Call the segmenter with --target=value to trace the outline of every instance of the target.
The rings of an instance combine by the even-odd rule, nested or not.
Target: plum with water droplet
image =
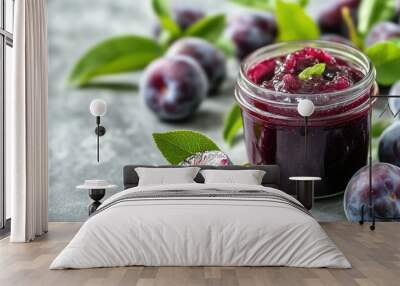
[[[183,55],[188,56],[192,58],[197,62],[198,62],[205,72],[209,81],[210,94],[216,92],[220,85],[226,76],[226,62],[224,54],[214,46],[208,42],[202,39],[188,37],[190,38],[183,38],[175,42],[168,50],[167,55]]]
[[[247,12],[234,15],[229,18],[226,33],[227,37],[232,40],[234,44],[237,58],[242,59],[257,49],[274,42],[277,32],[277,28],[275,18],[271,13],[263,12]]]
[[[365,40],[365,44],[367,47],[372,45],[376,43],[400,37],[400,25],[390,22],[379,22],[372,27],[367,36]]]
[[[396,165],[396,166],[400,166],[400,122],[394,122],[392,125],[385,129],[380,138],[379,142],[378,153],[379,161]]]
[[[195,7],[181,6],[177,6],[172,8],[172,17],[181,29],[183,31],[184,31],[189,27],[204,17],[205,17],[205,13],[201,10]],[[156,23],[154,27],[153,32],[154,36],[157,38],[159,37],[161,32],[161,28],[159,23]]]
[[[186,56],[167,56],[154,61],[147,67],[141,79],[140,86],[140,92],[144,99],[146,104],[161,120],[170,121],[180,121],[188,118],[193,115],[207,94],[208,86],[207,78],[203,70],[198,63],[191,58]]]
[[[350,14],[355,24],[357,21],[357,11],[360,1],[358,0],[336,0],[334,1],[330,1],[327,6],[323,9],[321,11],[317,17],[318,22],[322,32],[327,33],[339,34],[343,35],[347,35],[347,28],[343,21],[342,12],[343,7],[348,7],[350,10]]]
[[[372,166],[372,191],[371,195],[374,207],[375,214],[380,217],[387,218],[400,216],[400,168],[396,166],[386,163],[374,163]],[[349,221],[355,222],[361,220],[361,207],[365,205],[364,218],[368,221],[372,219],[366,206],[369,206],[369,170],[368,166],[365,166],[356,173],[348,183],[344,196],[344,209],[346,216]]]

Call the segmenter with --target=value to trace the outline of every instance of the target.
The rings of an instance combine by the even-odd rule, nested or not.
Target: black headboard
[[[280,185],[280,173],[279,166],[275,165],[263,165],[245,166],[241,166],[235,165],[233,166],[225,166],[221,167],[211,166],[198,166],[199,168],[204,169],[212,169],[235,170],[243,170],[250,169],[265,170],[266,172],[263,178],[262,185],[265,186],[277,188],[279,189]],[[163,166],[145,165],[128,165],[123,167],[123,177],[124,189],[135,187],[138,185],[139,178],[134,168],[140,167],[144,167],[161,168],[181,167],[179,166],[167,165]],[[196,176],[195,181],[199,183],[203,183],[204,179],[200,173]]]

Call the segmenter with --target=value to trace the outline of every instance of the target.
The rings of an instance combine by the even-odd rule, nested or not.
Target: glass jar
[[[246,58],[242,64],[235,91],[235,97],[242,111],[245,141],[249,161],[253,164],[279,164],[281,171],[281,184],[282,190],[293,195],[296,187],[288,181],[290,176],[317,176],[322,178],[321,182],[317,183],[315,193],[317,197],[331,196],[343,192],[349,180],[357,170],[366,165],[368,152],[369,134],[369,127],[368,112],[371,106],[369,99],[370,95],[377,93],[377,86],[375,82],[375,70],[368,58],[360,51],[344,44],[322,41],[304,41],[300,42],[285,42],[261,48]],[[247,75],[249,69],[261,61],[271,58],[279,57],[303,48],[307,46],[324,49],[336,58],[341,59],[357,68],[364,73],[363,79],[347,89],[335,92],[316,94],[294,94],[284,93],[263,88],[250,81]],[[309,99],[315,104],[315,110],[308,120],[307,129],[307,138],[305,138],[305,120],[297,113],[297,104],[300,99]]]

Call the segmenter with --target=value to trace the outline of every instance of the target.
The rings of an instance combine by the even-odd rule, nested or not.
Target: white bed
[[[276,189],[262,186],[230,184],[182,184],[134,187],[116,194],[105,201],[100,207],[97,213],[87,220],[73,239],[51,264],[50,269],[108,267],[135,265],[156,266],[277,266],[351,268],[350,264],[313,217],[308,214],[306,210],[300,207],[298,202],[290,196]],[[197,192],[200,196],[191,196]]]

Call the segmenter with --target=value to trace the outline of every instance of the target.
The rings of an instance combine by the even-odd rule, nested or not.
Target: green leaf
[[[373,138],[377,138],[380,137],[380,136],[387,127],[391,125],[391,121],[389,120],[382,120],[384,119],[376,121],[372,124],[372,134],[371,134]]]
[[[400,80],[400,42],[397,40],[392,40],[390,41],[380,42],[373,45],[369,47],[365,50],[366,55],[370,58],[376,69],[377,73],[377,82],[382,85],[388,85],[392,84],[398,80]]]
[[[370,29],[373,25],[381,21],[390,20],[395,16],[396,12],[396,0],[362,0],[359,7],[358,12],[358,31],[362,34],[366,34]]]
[[[185,32],[185,36],[190,36],[202,38],[209,41],[214,43],[218,41],[224,31],[225,27],[225,15],[221,14],[214,15],[208,16],[199,20],[190,26],[188,28]]]
[[[240,5],[257,9],[266,10],[273,10],[274,5],[272,0],[229,0],[232,2]]]
[[[229,0],[233,3],[252,8],[257,9],[274,11],[275,9],[275,1],[273,0]],[[295,3],[301,6],[301,7],[305,7],[307,6],[309,1],[307,0],[286,0],[286,2],[290,2]]]
[[[170,33],[173,37],[177,37],[181,34],[181,30],[177,23],[174,21],[170,14],[170,10],[168,4],[166,0],[152,0],[152,6],[154,11],[158,18],[163,29],[164,29]]]
[[[307,80],[313,77],[314,76],[320,76],[324,73],[326,66],[326,64],[324,63],[318,63],[320,64],[316,64],[310,67],[305,68],[298,76],[300,80]]]
[[[241,130],[243,126],[241,112],[239,105],[235,103],[232,107],[226,118],[224,123],[223,136],[224,140],[231,146],[232,146],[234,140],[239,131]]]
[[[166,49],[179,37],[177,37],[173,35],[168,31],[166,30],[162,30],[159,37],[159,41],[160,45]]]
[[[373,138],[372,142],[372,146],[369,147],[372,148],[372,160],[375,161],[379,161],[378,155],[379,143],[379,138]]]
[[[320,33],[319,28],[315,21],[308,15],[303,7],[296,3],[289,2],[285,2],[281,0],[276,0],[276,15],[279,34],[278,37],[280,41],[305,40],[314,40],[319,38]]]
[[[152,5],[153,9],[157,16],[163,16],[170,17],[170,10],[168,4],[166,0],[152,0]]]
[[[221,50],[225,55],[225,56],[230,57],[234,55],[235,53],[235,47],[232,41],[229,39],[222,37],[221,37],[215,44],[217,48]]]
[[[153,133],[153,138],[156,144],[160,151],[169,163],[174,164],[178,164],[190,156],[196,153],[201,152],[216,150],[220,150],[216,144],[208,137],[198,132],[187,130],[179,130],[175,131],[161,133]]]
[[[284,0],[284,2],[289,3],[293,3],[299,5],[301,7],[306,7],[308,5],[309,1],[310,0]],[[276,2],[278,1],[272,0],[272,5],[275,9],[276,7]]]
[[[123,92],[130,91],[138,91],[138,85],[133,83],[123,82],[102,81],[93,81],[89,83],[84,84],[86,85],[81,86],[82,89],[95,89],[102,90],[121,91],[125,91]]]
[[[152,6],[153,10],[158,17],[166,17],[170,18],[170,10],[168,4],[166,0],[152,0]]]
[[[176,38],[178,38],[181,34],[181,30],[180,28],[173,19],[167,18],[160,18],[160,23],[164,30],[168,31],[171,35],[171,37]]]
[[[93,78],[102,75],[107,75],[134,71],[142,69],[153,60],[159,57],[163,54],[163,50],[158,43],[151,39],[139,36],[135,36],[121,36],[108,39],[98,44],[85,53],[78,61],[75,65],[69,77],[69,83],[77,85],[83,85],[90,81]]]
[[[297,2],[300,6],[305,7],[308,5],[309,1],[310,0],[297,0]]]

